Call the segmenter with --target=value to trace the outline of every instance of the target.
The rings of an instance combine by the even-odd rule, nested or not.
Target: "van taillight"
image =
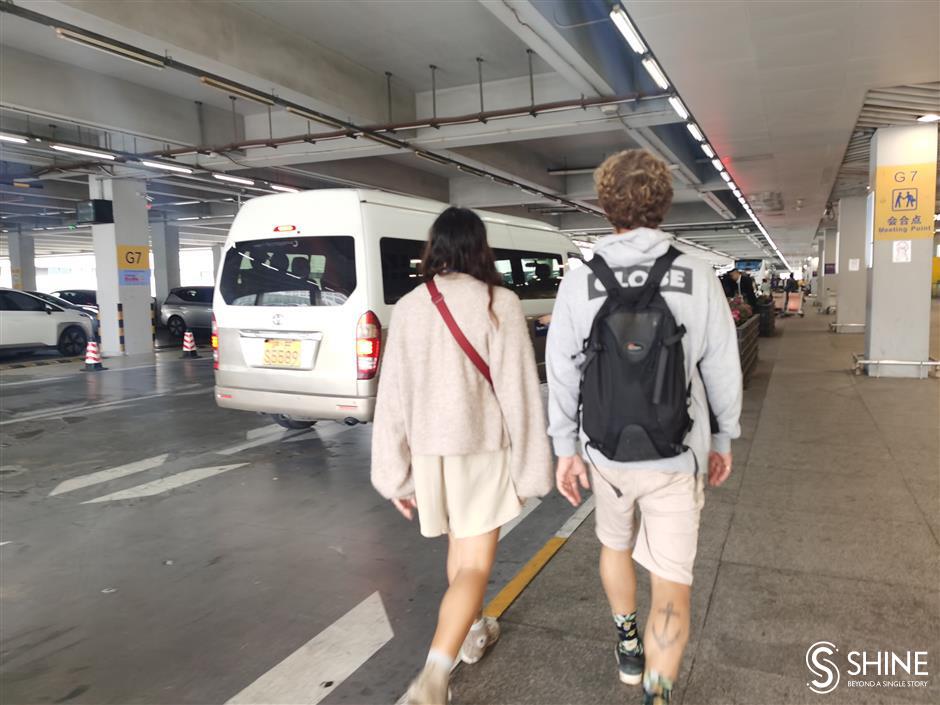
[[[215,315],[213,312],[211,322],[211,340],[213,363],[213,369],[219,369],[219,346],[218,329]]]
[[[377,373],[381,342],[381,325],[376,315],[372,311],[368,311],[360,317],[357,326],[356,348],[358,380],[368,380],[374,378]]]

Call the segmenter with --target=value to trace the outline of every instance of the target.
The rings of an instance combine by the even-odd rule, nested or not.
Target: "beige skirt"
[[[449,533],[456,538],[465,538],[485,534],[503,525],[520,514],[522,506],[516,494],[509,469],[510,451],[506,448],[498,451],[456,456],[413,456],[412,469],[421,534],[427,537],[434,537]]]

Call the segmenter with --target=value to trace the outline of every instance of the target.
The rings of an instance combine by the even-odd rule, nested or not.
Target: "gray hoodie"
[[[663,281],[661,292],[677,323],[686,327],[683,343],[687,378],[692,384],[690,414],[694,423],[685,440],[690,451],[676,457],[652,461],[621,463],[611,461],[595,450],[589,450],[588,460],[607,468],[633,470],[655,470],[690,473],[706,469],[709,449],[729,453],[732,439],[740,435],[739,419],[742,400],[742,377],[735,325],[721,285],[710,264],[684,253],[675,262]],[[548,335],[546,357],[549,391],[549,432],[557,456],[570,456],[576,454],[579,435],[578,412],[583,340],[588,337],[593,320],[606,297],[604,289],[587,266],[568,272],[560,285]],[[644,283],[653,261],[666,252],[672,236],[659,230],[639,228],[626,233],[608,236],[597,240],[593,253],[602,256],[623,285],[639,286]],[[711,436],[707,403],[717,417],[719,432]],[[580,437],[582,449],[588,440],[581,429]]]

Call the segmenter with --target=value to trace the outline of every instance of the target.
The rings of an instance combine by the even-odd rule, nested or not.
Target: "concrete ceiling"
[[[692,1],[626,1],[625,6],[707,136],[738,183],[755,204],[778,193],[784,203],[781,213],[765,212],[761,217],[784,253],[796,256],[810,255],[810,247],[866,95],[870,88],[930,82],[940,80],[940,4],[936,0],[875,2],[793,1],[788,2]]]
[[[273,2],[269,0],[237,0],[240,5],[276,23],[287,31],[298,34],[380,74],[388,71],[393,74],[393,85],[405,85],[414,91],[431,90],[430,64],[438,65],[437,88],[447,88],[475,83],[477,79],[477,57],[484,58],[483,73],[485,82],[528,75],[528,60],[524,44],[476,0],[449,0],[445,2],[429,2],[425,0],[349,0],[342,2]],[[545,73],[549,67],[540,57],[533,56],[534,73]]]
[[[555,203],[556,196],[589,205],[594,199],[590,174],[557,174],[558,169],[591,167],[619,149],[642,145],[665,158],[674,170],[676,200],[667,222],[678,234],[736,256],[769,256],[768,248],[661,95],[635,103],[400,132],[395,137],[523,185],[522,189],[417,158],[414,153],[361,139],[232,149],[232,139],[266,140],[303,134],[309,122],[276,106],[271,110],[239,99],[234,124],[226,93],[202,86],[197,77],[203,71],[364,126],[388,119],[384,71],[393,72],[393,119],[430,118],[432,109],[429,63],[438,65],[437,116],[464,115],[480,110],[476,56],[482,56],[486,109],[526,107],[530,101],[527,48],[533,50],[536,103],[632,93],[659,93],[607,17],[608,0],[499,0],[316,2],[261,1],[170,3],[153,0],[117,4],[103,0],[22,0],[18,4],[53,19],[25,19],[0,13],[0,128],[48,137],[42,127],[53,115],[74,141],[129,151],[128,145],[198,145],[218,148],[180,162],[304,188],[350,185],[371,186],[539,218],[571,232],[596,233],[607,227],[604,220]],[[802,255],[813,235],[870,81],[900,74],[893,84],[922,81],[932,55],[936,74],[936,45],[923,45],[924,30],[893,31],[892,40],[925,46],[915,59],[859,41],[839,42],[847,30],[872,40],[871,25],[885,19],[867,3],[755,3],[665,2],[626,4],[656,56],[757,210],[781,193],[784,210],[762,218],[786,254]],[[202,192],[183,177],[148,175],[157,214],[172,219],[197,214],[212,221],[183,221],[179,226],[214,237],[224,236],[223,209],[238,189]],[[64,22],[189,65],[190,69],[153,70],[58,39],[45,22]],[[0,189],[0,212],[32,231],[40,211],[68,226],[59,202],[6,185]],[[26,169],[49,171],[49,155],[33,142],[24,149],[4,149],[1,158],[8,181]],[[73,200],[84,197],[88,165],[79,176],[63,178]],[[933,16],[922,2],[911,7],[922,24]],[[179,206],[177,194],[190,194],[199,204]],[[195,100],[206,105],[203,125],[196,120]]]

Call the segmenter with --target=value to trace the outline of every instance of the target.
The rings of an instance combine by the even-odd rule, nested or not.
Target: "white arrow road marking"
[[[316,705],[360,667],[394,636],[379,593],[375,592],[346,614],[235,696],[228,700],[226,704],[253,705]]]
[[[157,495],[185,485],[191,484],[248,464],[247,462],[235,464],[198,468],[182,472],[150,482],[83,502],[84,504],[123,500]]]
[[[499,541],[501,541],[533,511],[541,504],[541,500],[537,498],[528,498],[524,505],[521,512],[517,517],[503,525],[500,530]]]
[[[53,496],[77,490],[82,488],[116,479],[157,467],[165,463],[169,454],[160,455],[112,468],[73,478],[59,483],[48,496]]]
[[[277,433],[283,433],[284,427],[277,424],[271,424],[246,431],[246,439],[249,440]]]

